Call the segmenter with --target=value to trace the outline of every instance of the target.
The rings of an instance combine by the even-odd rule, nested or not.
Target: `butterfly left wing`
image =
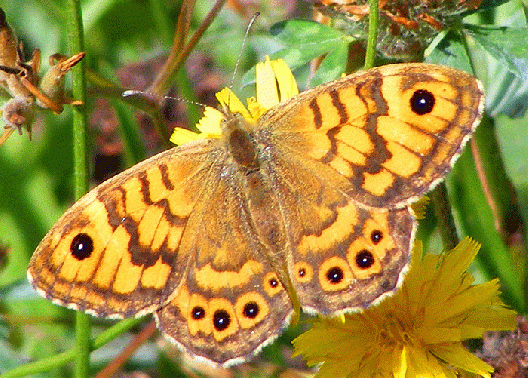
[[[203,182],[204,186],[215,185],[214,193],[200,201],[189,221],[189,226],[193,231],[193,239],[188,241],[190,254],[193,256],[184,279],[169,303],[158,310],[155,315],[159,329],[175,344],[192,355],[202,359],[226,366],[245,361],[278,336],[289,322],[293,309],[286,290],[280,278],[284,254],[277,256],[280,266],[270,256],[270,251],[256,232],[251,211],[247,200],[246,175],[234,164],[227,164]]]
[[[189,257],[180,248],[181,238],[190,215],[201,194],[202,182],[211,166],[211,160],[218,151],[210,142],[200,142],[171,149],[144,161],[98,186],[79,200],[62,216],[41,242],[33,255],[28,268],[28,278],[38,292],[55,303],[102,317],[124,317],[139,316],[154,311],[167,301],[181,280]]]
[[[36,290],[55,303],[102,317],[135,317],[154,312],[160,331],[183,350],[217,364],[230,364],[245,360],[280,334],[289,321],[293,308],[274,264],[270,264],[269,252],[257,236],[251,223],[245,190],[245,178],[217,139],[194,142],[162,153],[135,166],[95,188],[70,208],[44,238],[33,255],[28,270],[29,278]]]

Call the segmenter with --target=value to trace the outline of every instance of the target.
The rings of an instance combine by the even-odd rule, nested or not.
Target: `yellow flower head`
[[[321,364],[318,377],[392,377],[399,378],[422,377],[457,377],[457,372],[468,372],[487,377],[493,371],[492,367],[469,352],[462,345],[463,340],[482,337],[485,331],[516,329],[515,312],[506,308],[499,298],[499,281],[495,280],[479,285],[473,285],[473,278],[467,269],[479,249],[479,244],[466,237],[458,246],[448,253],[440,255],[427,254],[422,258],[421,245],[417,243],[412,259],[411,267],[399,291],[376,306],[361,313],[347,314],[337,318],[321,318],[315,321],[313,328],[294,340],[295,353],[304,357],[310,365]]]
[[[218,100],[225,112],[237,113],[241,114],[248,122],[255,123],[262,114],[272,107],[298,94],[298,89],[294,77],[286,63],[281,59],[272,61],[267,56],[265,61],[256,65],[256,98],[249,98],[247,101],[248,104],[246,108],[235,94],[230,89],[226,88],[215,94]],[[194,132],[186,129],[176,128],[173,133],[170,140],[175,144],[180,145],[196,140],[210,138],[220,138],[222,133],[220,125],[225,116],[225,114],[218,110],[210,107],[205,107],[204,114],[197,125],[198,132]]]

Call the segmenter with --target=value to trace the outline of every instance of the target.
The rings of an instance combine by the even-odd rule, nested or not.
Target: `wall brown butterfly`
[[[53,302],[97,316],[117,318],[138,317],[152,312],[162,333],[186,352],[224,366],[243,361],[279,335],[294,313],[290,294],[295,293],[304,311],[328,315],[365,309],[396,289],[408,264],[416,222],[409,205],[444,178],[482,117],[484,99],[480,82],[465,72],[441,66],[411,63],[385,66],[354,74],[302,93],[268,110],[254,123],[226,111],[221,123],[222,137],[194,141],[147,159],[95,188],[73,205],[42,240],[31,260],[27,275],[38,292]]]

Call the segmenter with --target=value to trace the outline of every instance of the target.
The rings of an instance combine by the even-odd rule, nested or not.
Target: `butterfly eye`
[[[195,320],[199,320],[204,318],[205,316],[205,310],[203,307],[197,306],[192,309],[192,318]]]
[[[297,263],[296,263],[294,267],[294,271],[296,272],[296,276],[295,277],[298,282],[304,283],[309,282],[312,280],[313,276],[313,270],[311,266],[307,263],[302,261]]]
[[[246,304],[245,305],[243,311],[244,316],[248,318],[253,319],[257,317],[259,313],[259,307],[257,303],[255,302],[250,302]]]
[[[319,268],[318,276],[320,285],[324,291],[337,291],[346,289],[353,281],[354,277],[349,264],[346,260],[340,257],[334,256],[324,261]]]
[[[422,89],[415,91],[410,101],[411,108],[413,112],[419,115],[429,114],[432,111],[435,104],[435,99],[434,95],[430,92],[426,90]]]
[[[282,285],[277,276],[275,273],[269,272],[263,279],[262,284],[263,282],[263,287],[267,294],[271,297],[275,296],[277,294],[283,290],[283,289]]]
[[[80,233],[74,237],[70,245],[70,251],[73,257],[80,261],[85,259],[89,257],[92,253],[94,248],[92,238],[88,235],[84,233]]]
[[[222,331],[228,328],[231,322],[231,320],[230,316],[227,311],[223,310],[216,310],[213,317],[213,322],[214,326],[217,331]]]
[[[344,274],[343,270],[339,267],[332,267],[334,268],[330,268],[326,273],[326,276],[329,282],[333,284],[335,284],[339,283],[343,280],[344,276]]]
[[[372,253],[366,250],[362,250],[357,254],[355,259],[357,267],[361,268],[362,269],[367,269],[371,267],[375,262],[374,255],[373,257]]]
[[[383,233],[379,230],[375,230],[371,232],[371,239],[372,243],[377,244],[383,239]]]

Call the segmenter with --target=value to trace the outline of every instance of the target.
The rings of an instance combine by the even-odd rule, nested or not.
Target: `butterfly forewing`
[[[179,247],[189,218],[197,201],[202,198],[204,188],[201,184],[207,176],[213,158],[219,150],[213,148],[207,142],[172,149],[143,162],[105,182],[91,191],[66,212],[39,245],[30,263],[28,275],[35,288],[45,296],[60,304],[101,316],[125,317],[136,316],[153,311],[167,301],[181,280],[184,272],[181,267],[186,266],[189,251]]]
[[[297,150],[300,158],[310,158],[330,167],[351,183],[348,194],[358,202],[372,207],[385,208],[402,207],[414,201],[428,191],[446,175],[479,122],[482,114],[484,97],[481,85],[472,75],[451,68],[424,64],[406,64],[385,66],[349,76],[303,93],[265,115],[261,125],[272,125],[270,129],[272,143],[285,149]]]

